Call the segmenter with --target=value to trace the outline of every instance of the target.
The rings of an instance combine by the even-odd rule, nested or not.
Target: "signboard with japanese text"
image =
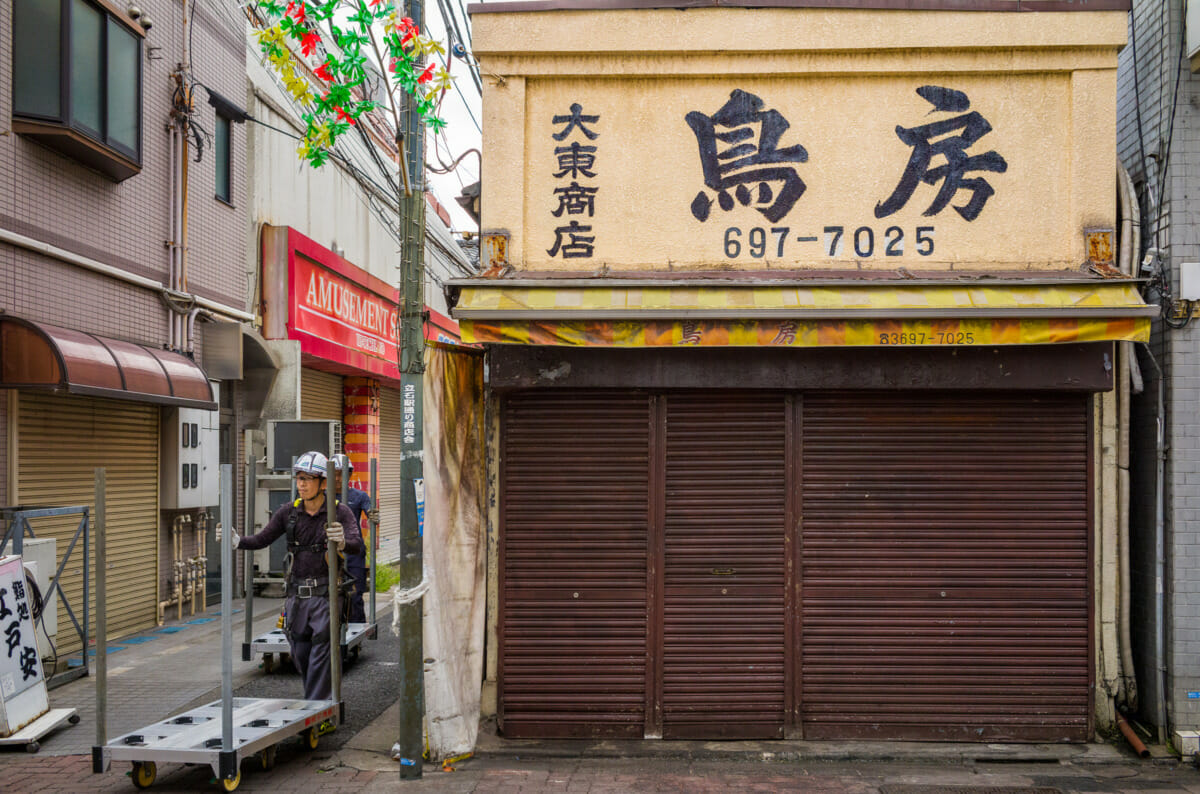
[[[978,77],[945,75],[921,80],[863,79],[843,81],[836,101],[818,80],[698,81],[682,90],[634,95],[616,85],[561,83],[529,86],[529,184],[525,252],[527,266],[552,269],[720,266],[749,269],[773,267],[946,268],[1001,261],[1057,267],[1070,265],[1070,248],[1061,231],[1068,223],[1069,139],[1069,79],[1037,77],[1012,78],[1002,88]]]
[[[509,265],[516,271],[592,274],[697,271],[1076,271],[1087,258],[1086,230],[1115,228],[1115,140],[1116,54],[1124,43],[1125,24],[1119,13],[1041,14],[805,8],[772,9],[598,10],[576,14],[479,13],[476,49],[484,66],[508,81],[487,92],[482,227],[509,235]]]
[[[19,695],[43,682],[43,672],[36,638],[30,598],[20,556],[0,557],[0,701],[12,701]]]

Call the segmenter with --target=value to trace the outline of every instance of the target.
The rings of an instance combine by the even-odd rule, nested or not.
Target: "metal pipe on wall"
[[[168,250],[168,289],[172,290],[176,289],[176,244],[177,234],[175,212],[176,174],[176,138],[179,131],[173,122],[168,124],[169,139],[168,143],[169,161],[169,187],[168,191],[169,201],[169,222],[167,246]],[[169,346],[174,349],[175,312],[167,306],[169,330]]]
[[[330,645],[329,654],[331,671],[332,699],[334,703],[341,704],[341,632],[342,624],[339,605],[339,573],[337,544],[330,539],[327,543],[328,584],[328,595],[330,615]],[[328,464],[326,494],[327,526],[337,521],[336,498],[332,462]],[[344,717],[339,707],[338,723],[342,722]]]
[[[94,541],[95,558],[96,612],[95,622],[96,630],[96,653],[97,673],[96,696],[96,746],[93,751],[93,763],[102,765],[96,772],[104,772],[102,762],[98,757],[107,741],[107,689],[106,570],[106,468],[96,468],[94,478],[95,522],[92,533]]]

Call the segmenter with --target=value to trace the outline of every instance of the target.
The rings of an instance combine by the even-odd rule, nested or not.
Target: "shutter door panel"
[[[380,565],[399,560],[399,542],[401,530],[401,488],[402,432],[403,413],[401,392],[393,389],[380,388],[380,453],[377,480],[380,520],[379,533],[380,537],[377,560]]]
[[[1089,605],[1088,426],[1087,397],[1075,395],[892,394],[828,393],[805,395],[802,436],[802,713],[806,738],[854,738],[1047,741],[1087,739],[1089,707]]]
[[[785,706],[785,637],[786,427],[784,398],[770,395],[673,395],[667,399],[664,544],[663,676],[662,693],[664,738],[782,738]]]
[[[642,737],[645,730],[649,444],[649,399],[634,393],[590,393],[515,395],[505,401],[503,420],[501,672],[501,727],[507,737]]]
[[[108,564],[107,624],[110,637],[119,637],[155,625],[157,600],[159,407],[144,403],[21,393],[18,424],[18,491],[22,505],[59,506],[89,505],[94,520],[94,468],[106,467],[106,539]],[[83,621],[83,539],[79,538],[60,583],[78,620]],[[78,515],[61,519],[37,519],[30,523],[38,537],[54,537],[60,563],[80,522]],[[57,645],[60,656],[80,652],[80,641],[65,610],[59,608]],[[93,564],[91,618],[95,617]]]
[[[336,420],[339,424],[344,421],[342,376],[311,369],[303,368],[301,372],[301,380],[300,419],[305,420]]]

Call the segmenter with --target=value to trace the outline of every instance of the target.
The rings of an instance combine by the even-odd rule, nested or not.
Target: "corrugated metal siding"
[[[650,402],[648,397],[631,393],[588,392],[513,395],[505,400],[502,416],[500,671],[500,723],[505,736],[642,737],[645,729]]]
[[[1089,617],[1088,418],[1086,396],[952,394],[920,395],[895,393],[808,393],[803,411],[802,587],[802,713],[805,738],[1087,740],[1089,707]]]
[[[342,376],[311,369],[303,368],[301,372],[301,381],[300,418],[304,420],[335,420],[341,424],[344,420]]]
[[[18,413],[18,488],[20,503],[29,506],[60,506],[89,505],[94,510],[95,467],[107,468],[106,518],[107,572],[107,630],[113,638],[155,625],[157,589],[159,407],[143,403],[22,393]],[[72,554],[60,583],[78,619],[82,620],[83,548],[82,537]],[[55,537],[60,562],[78,525],[78,515],[68,519],[37,519],[32,524],[38,537]],[[60,655],[79,652],[81,646],[68,616],[60,607],[57,644]],[[92,613],[94,619],[94,565],[92,569]]]
[[[785,553],[787,476],[785,400],[782,396],[727,394],[669,396],[666,400],[663,595],[662,709],[664,738],[782,738],[785,715]]]

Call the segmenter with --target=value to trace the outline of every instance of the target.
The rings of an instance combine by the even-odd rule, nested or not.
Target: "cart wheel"
[[[68,718],[68,722],[72,725],[78,724],[80,721],[80,716],[77,714],[73,714]]]
[[[269,653],[263,655],[263,662],[262,664],[264,672],[268,674],[271,673],[274,665],[273,655]]]
[[[132,781],[136,788],[141,789],[145,789],[151,786],[154,782],[156,778],[156,766],[154,762],[150,761],[139,762],[135,761],[132,765],[132,770],[131,775]]]
[[[276,759],[276,746],[272,745],[262,750],[259,755],[259,759],[263,770],[268,771],[272,769],[275,765]]]
[[[229,792],[235,791],[240,784],[241,776],[240,768],[234,778],[230,779],[222,778],[220,782],[224,791]]]
[[[319,737],[318,726],[314,725],[306,731],[303,735],[305,745],[308,749],[313,750],[317,749],[319,742]]]
[[[40,748],[40,743],[36,741],[32,741],[26,744],[25,748],[28,753],[37,753]]]

